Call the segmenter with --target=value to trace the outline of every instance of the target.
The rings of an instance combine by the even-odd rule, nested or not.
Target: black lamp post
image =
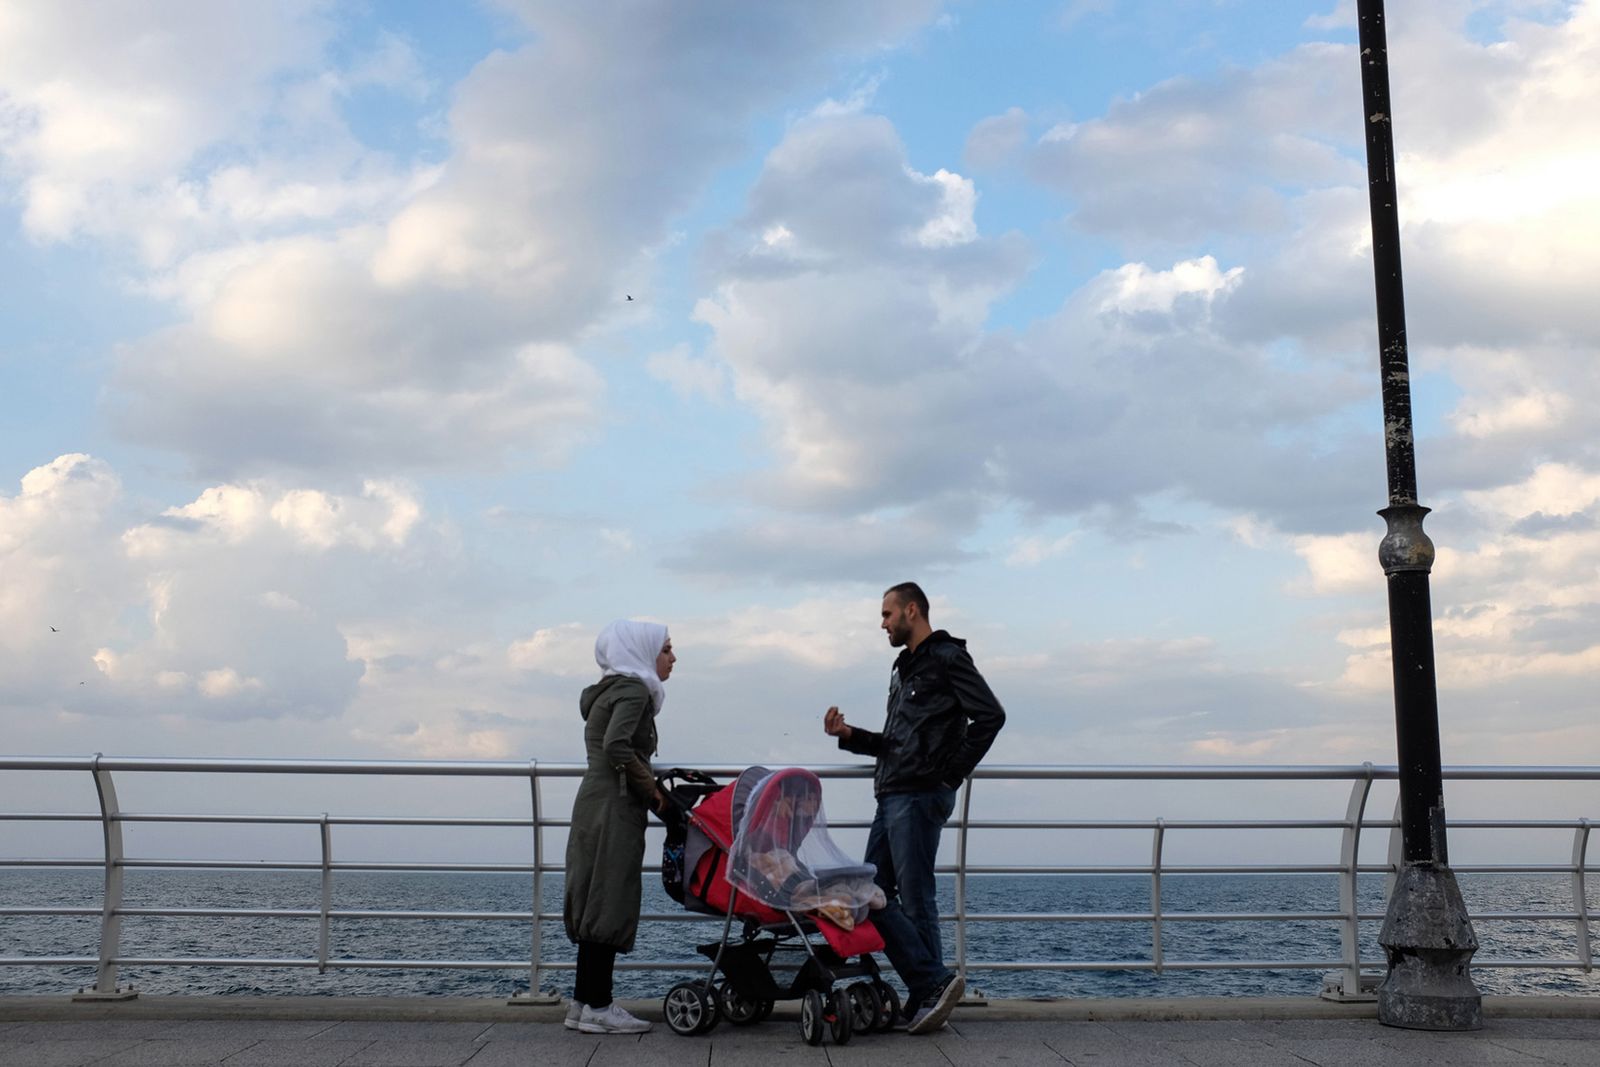
[[[1389,498],[1381,514],[1388,525],[1378,553],[1387,578],[1395,700],[1403,859],[1379,939],[1388,957],[1388,973],[1378,993],[1379,1019],[1386,1025],[1427,1030],[1470,1030],[1482,1027],[1481,998],[1467,970],[1478,945],[1457,883],[1448,863],[1429,585],[1434,546],[1422,529],[1427,508],[1418,505],[1416,479],[1383,0],[1357,0]]]

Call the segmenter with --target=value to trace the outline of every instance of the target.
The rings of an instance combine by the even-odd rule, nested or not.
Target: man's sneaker
[[[575,1031],[579,1030],[581,1016],[585,1006],[574,999],[569,1002],[564,1021],[565,1028]]]
[[[641,1033],[649,1031],[653,1026],[650,1022],[636,1018],[622,1008],[618,1002],[614,1001],[604,1008],[597,1010],[586,1005],[582,1007],[578,1027],[581,1032],[593,1034],[620,1034]]]
[[[965,986],[963,977],[959,973],[951,976],[934,995],[932,1000],[924,1004],[913,1017],[907,1031],[911,1035],[925,1034],[941,1029],[964,992]]]

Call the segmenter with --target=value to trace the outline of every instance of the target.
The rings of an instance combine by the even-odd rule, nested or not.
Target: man
[[[885,592],[880,615],[891,646],[902,649],[891,672],[885,724],[881,733],[848,725],[838,707],[828,708],[823,726],[843,750],[875,757],[874,790],[877,806],[866,848],[866,861],[874,864],[889,905],[872,915],[885,941],[886,954],[908,988],[909,1033],[920,1034],[940,1030],[964,991],[964,978],[945,967],[939,928],[934,868],[942,828],[953,809],[958,788],[986,753],[1005,720],[1004,711],[969,657],[963,641],[930,626],[928,598],[917,584],[907,581]]]

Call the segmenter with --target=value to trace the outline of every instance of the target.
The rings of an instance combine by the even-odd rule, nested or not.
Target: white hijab
[[[602,630],[596,640],[595,657],[604,677],[619,675],[634,677],[644,682],[651,695],[655,712],[659,713],[665,701],[665,691],[656,669],[657,657],[669,639],[667,626],[657,623],[622,619],[613,621]]]

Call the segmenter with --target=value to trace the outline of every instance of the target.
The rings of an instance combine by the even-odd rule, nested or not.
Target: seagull
[[[52,625],[50,627],[51,632],[60,632],[57,628]]]
[[[626,300],[631,302],[635,299],[629,294],[625,294]]]

